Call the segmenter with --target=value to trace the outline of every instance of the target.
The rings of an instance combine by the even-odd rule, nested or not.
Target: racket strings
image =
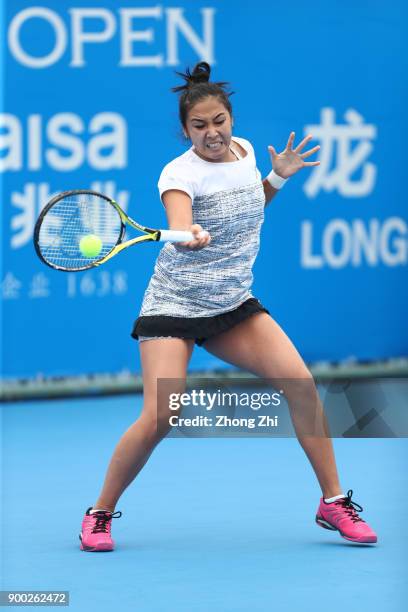
[[[60,199],[48,210],[43,219],[39,234],[38,243],[42,256],[53,265],[71,269],[80,268],[105,257],[118,243],[121,237],[122,225],[119,213],[108,201],[101,197],[90,194],[77,194]],[[101,251],[94,257],[87,257],[82,254],[79,244],[82,238],[90,234],[98,236],[102,242]]]

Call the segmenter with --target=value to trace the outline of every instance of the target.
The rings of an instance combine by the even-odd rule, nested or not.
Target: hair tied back
[[[200,62],[194,66],[192,74],[189,68],[187,68],[185,73],[176,72],[179,76],[183,78],[185,82],[185,85],[179,86],[172,88],[173,92],[185,91],[196,84],[201,83],[205,83],[209,82],[210,74],[211,70],[210,65],[206,62]]]

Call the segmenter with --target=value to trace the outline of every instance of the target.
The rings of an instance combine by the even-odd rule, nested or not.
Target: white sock
[[[92,508],[94,509],[90,510],[90,514],[92,514],[96,512],[101,511],[112,513],[110,510],[108,510],[100,508]]]
[[[332,503],[337,500],[341,498],[345,498],[346,496],[343,494],[339,494],[339,495],[329,498],[324,498],[324,501],[327,503]]]

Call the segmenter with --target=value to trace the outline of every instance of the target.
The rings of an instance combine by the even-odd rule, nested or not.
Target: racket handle
[[[194,237],[192,233],[188,231],[176,230],[160,230],[160,237],[159,241],[183,242],[188,242],[194,240]]]

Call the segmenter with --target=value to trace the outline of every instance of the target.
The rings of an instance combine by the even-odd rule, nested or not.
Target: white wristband
[[[274,172],[274,170],[272,170],[266,178],[266,179],[272,187],[278,190],[282,188],[287,181],[289,179],[285,179],[281,177]]]

